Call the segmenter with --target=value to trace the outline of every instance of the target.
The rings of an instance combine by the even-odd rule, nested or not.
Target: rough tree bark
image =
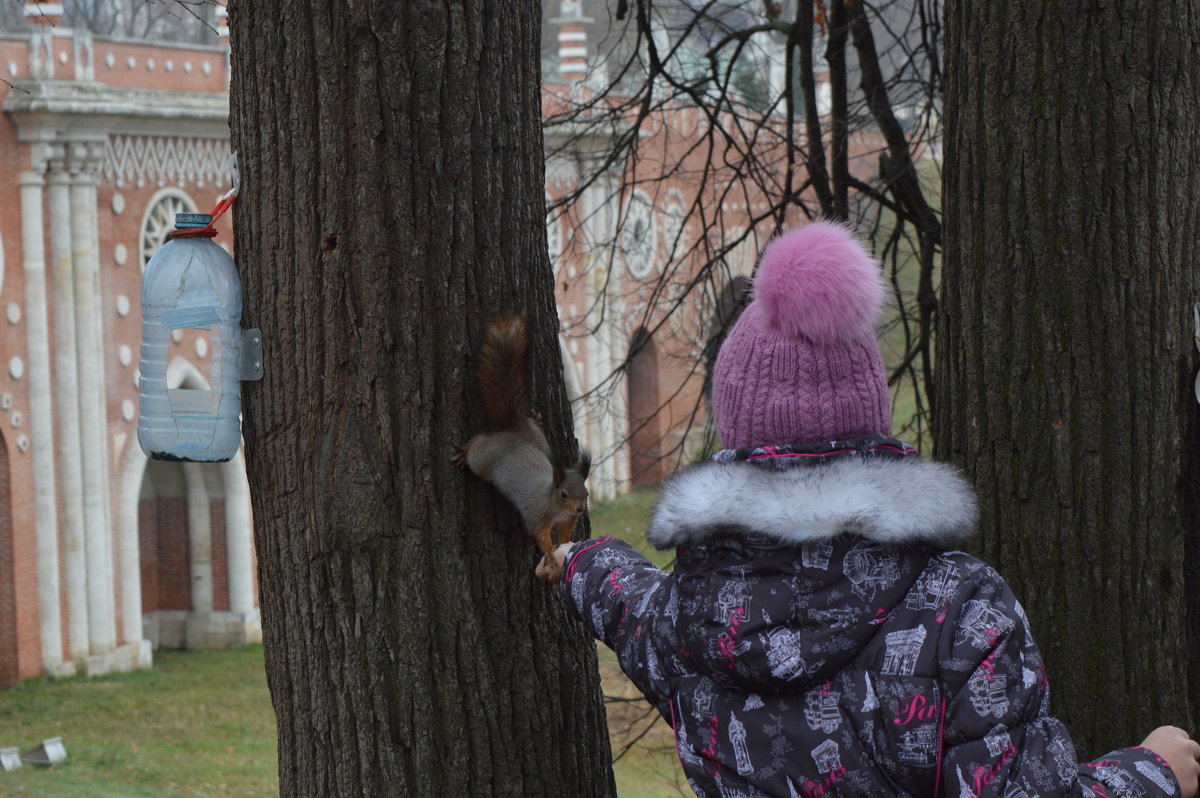
[[[1013,583],[1029,614],[1049,668],[1054,711],[1068,721],[1082,757],[1138,742],[1153,725],[1170,722],[1191,729],[1200,716],[1200,577],[1197,572],[1197,402],[1191,385],[1199,359],[1193,342],[1192,304],[1200,299],[1195,243],[1200,239],[1200,81],[1195,42],[1200,41],[1200,3],[1190,0],[1081,4],[1046,0],[1019,3],[952,0],[946,4],[945,244],[937,359],[936,451],[966,468],[979,490],[984,516],[978,550]]]
[[[288,796],[612,795],[614,791],[594,647],[532,571],[537,557],[511,505],[450,463],[453,446],[483,428],[473,357],[487,316],[505,307],[525,310],[535,339],[533,398],[553,443],[565,445],[570,422],[556,340],[556,320],[545,240],[539,58],[540,5],[530,0],[478,3],[289,0],[231,2],[232,59],[231,126],[243,178],[235,225],[246,298],[245,324],[263,331],[266,377],[245,387],[245,450],[253,494],[268,680],[278,721],[281,793]]]

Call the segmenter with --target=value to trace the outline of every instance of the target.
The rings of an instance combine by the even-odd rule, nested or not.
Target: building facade
[[[99,36],[61,24],[61,6],[29,2],[28,28],[0,32],[0,277],[0,671],[0,685],[38,674],[98,673],[149,666],[156,645],[177,648],[230,646],[261,639],[249,493],[242,454],[223,465],[149,461],[136,441],[141,277],[146,261],[165,241],[178,211],[208,211],[230,187],[228,29],[211,45],[160,44]],[[708,201],[744,228],[766,209],[765,199],[743,193],[740,205],[679,178],[644,182],[623,162],[598,171],[619,132],[577,137],[568,126],[546,128],[547,239],[560,313],[563,363],[579,441],[596,456],[589,487],[595,499],[611,498],[637,484],[653,484],[712,444],[703,438],[705,361],[719,308],[732,305],[765,240],[757,234],[724,251],[722,275],[705,290],[686,293],[701,237],[684,209]],[[594,50],[580,2],[564,0],[550,26],[558,37],[557,67],[543,87],[543,110],[551,116],[596,90],[587,67]],[[685,159],[702,114],[681,106],[640,124],[646,170],[664,161]],[[208,389],[213,347],[205,330],[175,330],[169,360],[169,388]],[[217,242],[232,250],[232,230],[227,216],[218,223]]]
[[[248,487],[242,456],[220,466],[148,461],[136,438],[140,280],[147,259],[164,242],[178,211],[207,211],[230,186],[226,46],[161,45],[100,37],[60,25],[61,7],[45,3],[27,8],[31,28],[0,34],[0,238],[0,306],[5,330],[0,343],[0,685],[37,674],[101,673],[150,665],[153,647],[233,646],[260,638]],[[175,330],[168,376],[172,387],[207,388],[211,349],[206,331]],[[224,220],[217,241],[231,247],[231,230]]]

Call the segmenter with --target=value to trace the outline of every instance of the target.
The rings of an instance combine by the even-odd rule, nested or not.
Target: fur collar
[[[756,534],[786,544],[832,539],[845,531],[884,544],[925,543],[948,548],[972,535],[979,515],[976,497],[962,475],[952,466],[915,457],[885,458],[847,457],[839,460],[774,471],[746,461],[703,463],[680,472],[668,480],[651,515],[647,539],[659,550],[701,541],[716,534]]]

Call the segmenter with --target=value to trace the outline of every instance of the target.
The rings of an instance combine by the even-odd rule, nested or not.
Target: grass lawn
[[[65,763],[51,768],[24,767],[12,773],[0,772],[0,798],[252,798],[278,795],[275,724],[264,673],[262,646],[250,646],[234,651],[155,652],[152,670],[95,678],[77,677],[64,680],[32,679],[0,691],[0,747],[30,748],[44,738],[62,736],[68,755]],[[674,751],[672,733],[620,672],[612,652],[600,645],[600,667],[608,706],[618,788],[621,798],[664,798],[690,794]],[[614,502],[596,506],[592,513],[593,535],[611,534],[628,540],[666,568],[672,555],[650,551],[645,543],[646,517],[657,492],[641,489]]]
[[[249,798],[278,795],[275,724],[267,690],[261,645],[230,651],[192,652],[157,651],[152,669],[91,679],[83,677],[54,681],[43,678],[26,681],[0,692],[0,747],[20,746],[22,751],[47,737],[62,736],[68,760],[53,768],[24,767],[12,773],[0,772],[0,796],[36,796],[40,798],[174,798],[178,797]]]
[[[660,798],[694,795],[687,785],[675,752],[673,732],[620,670],[613,651],[598,643],[599,664],[609,721],[610,738],[615,761],[614,768],[620,798]],[[593,536],[611,535],[624,539],[659,567],[670,568],[673,552],[659,552],[649,547],[645,537],[649,511],[658,494],[656,490],[639,488],[626,496],[591,508],[590,514]]]

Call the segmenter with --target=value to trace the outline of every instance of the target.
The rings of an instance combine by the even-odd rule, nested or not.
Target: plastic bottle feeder
[[[143,275],[141,301],[144,327],[140,361],[138,441],[149,458],[205,462],[226,462],[236,454],[240,444],[240,381],[262,378],[261,335],[257,329],[243,331],[240,327],[243,306],[242,291],[235,263],[228,253],[213,241],[212,214],[182,213],[176,215],[176,231],[149,261]],[[211,365],[209,388],[169,388],[167,371],[172,332],[186,328],[210,333]]]

